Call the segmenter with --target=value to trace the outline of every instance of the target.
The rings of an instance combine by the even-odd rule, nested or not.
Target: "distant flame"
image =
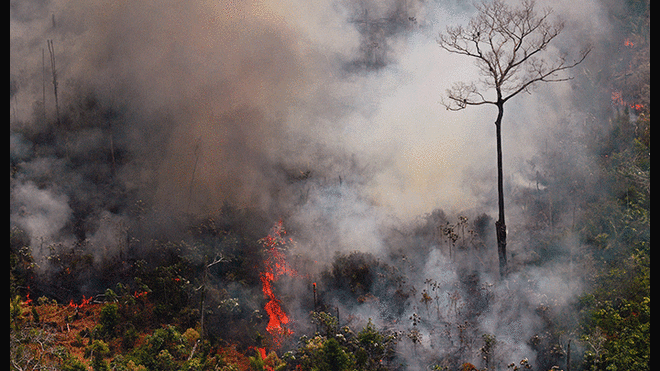
[[[646,107],[642,104],[634,103],[629,103],[624,100],[622,92],[617,90],[613,90],[611,94],[612,104],[616,106],[627,106],[632,109],[636,111],[640,111]]]
[[[613,104],[618,105],[625,105],[625,103],[623,99],[622,94],[620,91],[612,91],[611,96],[611,97]]]
[[[276,346],[280,346],[284,336],[290,335],[294,332],[284,326],[289,323],[289,318],[280,305],[280,301],[276,296],[273,290],[273,283],[277,281],[282,275],[294,275],[297,273],[287,264],[283,250],[283,246],[288,242],[285,238],[286,233],[280,220],[273,228],[267,237],[259,241],[264,245],[267,255],[264,265],[264,270],[260,275],[264,295],[268,300],[264,308],[270,318],[266,329],[273,337],[274,342]]]
[[[146,295],[148,293],[147,291],[141,292],[139,292],[135,291],[133,295],[135,298],[139,298]]]
[[[263,361],[266,361],[268,356],[266,348],[262,347],[250,347],[250,349],[252,349],[256,351],[259,355]],[[268,364],[264,364],[262,368],[266,371],[274,371],[274,368],[272,367]]]
[[[644,107],[644,105],[642,104],[629,104],[630,108],[635,109],[633,110],[639,111],[643,109]]]
[[[28,305],[33,301],[30,297],[30,291],[29,293],[30,288],[28,285],[28,292],[26,294],[26,302],[25,300],[24,304]]]
[[[73,300],[70,300],[69,305],[69,307],[76,308],[82,308],[85,306],[90,304],[92,299],[94,299],[92,297],[86,298],[83,294],[83,298],[81,303],[79,304],[75,304]]]
[[[624,46],[632,48],[633,46],[634,48],[634,43],[628,38],[627,37],[624,43]]]
[[[261,347],[257,348],[257,349],[259,352],[262,358],[262,359],[266,359],[267,357],[266,349]]]

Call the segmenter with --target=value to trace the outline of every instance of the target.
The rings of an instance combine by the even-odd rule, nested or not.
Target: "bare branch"
[[[214,259],[214,261],[206,265],[206,268],[209,268],[219,263],[229,261],[221,254],[217,254]]]
[[[545,65],[544,61],[533,61],[529,63],[531,74],[531,76],[515,90],[511,92],[505,97],[501,98],[503,102],[505,102],[519,93],[528,89],[534,84],[538,82],[559,82],[571,80],[573,77],[560,77],[558,74],[563,71],[573,68],[585,60],[591,50],[590,48],[585,48],[581,53],[580,58],[567,65],[564,58],[561,58],[554,66],[548,67]]]
[[[523,91],[528,91],[536,82],[552,82],[565,81],[571,78],[559,76],[561,72],[573,68],[584,60],[589,53],[589,49],[585,49],[573,63],[566,63],[565,57],[558,57],[552,62],[539,58],[547,50],[548,46],[561,32],[564,26],[563,22],[551,20],[552,9],[545,9],[537,13],[534,2],[530,0],[524,0],[520,7],[510,7],[501,0],[477,4],[478,14],[465,26],[448,27],[445,33],[441,34],[438,40],[440,47],[449,52],[474,58],[477,66],[486,79],[482,82],[485,88],[495,88],[500,104]],[[462,109],[469,105],[493,103],[485,100],[473,84],[457,84],[447,91],[450,104],[442,103],[449,109]]]
[[[455,83],[452,88],[447,90],[447,94],[448,102],[443,98],[441,102],[447,110],[456,111],[464,109],[469,105],[497,104],[496,102],[486,100],[482,94],[478,90],[475,84]]]

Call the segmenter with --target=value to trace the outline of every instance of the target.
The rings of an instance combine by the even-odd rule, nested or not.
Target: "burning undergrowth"
[[[250,355],[252,349],[266,360],[272,351],[290,366],[312,367],[317,349],[350,349],[357,355],[367,352],[360,361],[373,367],[415,369],[431,364],[453,368],[465,362],[500,368],[511,362],[525,358],[537,365],[555,365],[566,353],[556,347],[566,343],[562,333],[571,325],[571,305],[581,285],[569,265],[557,264],[532,264],[512,274],[506,285],[499,284],[495,253],[485,248],[493,237],[483,226],[493,220],[484,215],[452,218],[439,210],[412,225],[401,225],[384,234],[383,249],[377,253],[358,251],[339,253],[326,262],[314,260],[314,256],[304,254],[295,232],[286,232],[284,220],[263,228],[244,230],[247,215],[237,217],[228,206],[224,213],[198,221],[189,228],[184,241],[151,241],[147,261],[127,252],[124,270],[89,284],[88,292],[106,292],[95,296],[96,303],[112,301],[113,292],[102,287],[112,287],[116,293],[124,292],[128,304],[121,306],[126,318],[143,326],[174,322],[181,328],[198,328],[203,311],[203,337],[225,344],[239,344],[239,349]],[[68,279],[71,307],[83,310],[92,298],[75,290],[88,275],[69,271],[75,276]],[[62,291],[64,283],[47,285],[38,275],[29,281],[32,298]],[[106,265],[89,261],[90,267],[110,269]],[[566,277],[562,279],[547,270],[557,270]],[[130,330],[118,325],[117,334]],[[255,239],[258,229],[266,234]],[[124,284],[110,283],[111,277]],[[383,348],[371,349],[375,342]]]
[[[499,287],[491,271],[495,257],[485,249],[491,237],[482,226],[490,219],[486,216],[452,218],[439,211],[411,225],[400,225],[383,235],[383,248],[380,252],[345,251],[324,262],[305,253],[294,232],[287,233],[284,222],[245,229],[247,224],[260,218],[226,207],[223,213],[193,223],[180,241],[153,240],[142,246],[135,238],[122,256],[99,263],[90,258],[83,264],[79,262],[81,252],[69,251],[69,258],[54,253],[49,261],[60,280],[44,279],[37,274],[28,281],[33,297],[48,296],[68,301],[73,307],[84,306],[95,296],[102,302],[111,294],[97,295],[122,282],[131,297],[153,303],[151,317],[145,323],[178,322],[182,328],[195,327],[204,312],[203,327],[206,338],[241,344],[245,350],[252,348],[266,355],[272,350],[282,357],[289,351],[302,352],[294,347],[298,338],[319,331],[328,333],[320,343],[340,335],[350,340],[349,328],[379,328],[386,332],[378,336],[389,337],[384,365],[406,364],[413,368],[425,364],[455,365],[467,361],[479,364],[483,333],[497,340],[499,355],[491,355],[491,362],[528,357],[555,343],[554,335],[542,324],[563,307],[552,301],[570,299],[571,295],[546,292],[541,276],[516,276],[509,282],[510,288]],[[91,280],[89,268],[113,273]],[[269,231],[258,239],[258,231]]]
[[[267,302],[264,307],[269,319],[266,329],[273,337],[274,345],[278,347],[282,345],[283,338],[294,334],[289,328],[289,317],[283,309],[281,301],[275,293],[273,285],[284,275],[294,276],[298,274],[292,269],[286,259],[284,251],[287,243],[286,238],[286,232],[283,227],[281,220],[265,238],[260,241],[264,248],[264,253],[266,257],[264,261],[264,271],[260,273],[260,278],[262,285],[262,290]],[[293,242],[290,238],[288,242]]]

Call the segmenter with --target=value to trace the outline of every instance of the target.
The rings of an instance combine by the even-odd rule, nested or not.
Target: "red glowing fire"
[[[614,106],[627,106],[632,109],[636,111],[640,111],[644,108],[644,104],[633,103],[629,103],[624,100],[622,92],[617,90],[613,90],[615,91],[612,91],[611,96],[612,102]]]
[[[285,238],[286,232],[280,220],[272,229],[268,236],[260,240],[265,248],[266,257],[264,263],[264,270],[260,275],[264,295],[268,301],[265,305],[265,310],[270,318],[266,330],[273,336],[273,340],[276,346],[281,345],[284,337],[292,334],[292,331],[285,326],[289,323],[289,318],[280,305],[280,301],[276,296],[273,290],[273,283],[277,281],[282,275],[294,275],[297,273],[287,264],[284,249],[288,239]],[[265,354],[265,348],[262,353]]]
[[[250,347],[250,349],[254,350],[258,353],[262,360],[268,362],[267,357],[268,359],[268,355],[265,347]],[[274,367],[273,367],[269,364],[265,363],[262,368],[267,371],[274,371]]]
[[[30,297],[30,292],[28,291],[26,294],[26,299],[24,303],[24,304],[28,305],[32,303],[33,300]],[[29,286],[28,289],[29,290]]]
[[[259,352],[261,356],[262,359],[266,359],[267,358],[266,349],[264,348],[256,348]]]
[[[141,292],[135,291],[133,295],[136,299],[146,295],[148,293],[147,291]]]
[[[75,304],[72,298],[69,303],[69,307],[75,308],[79,309],[84,307],[90,304],[93,298],[92,297],[86,298],[83,294],[83,298],[80,304]]]

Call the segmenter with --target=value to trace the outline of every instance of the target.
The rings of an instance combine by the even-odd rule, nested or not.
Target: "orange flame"
[[[30,297],[30,288],[28,285],[28,292],[26,294],[26,301],[24,302],[27,306],[28,305],[33,301]]]
[[[632,109],[636,111],[640,111],[646,107],[642,104],[634,103],[628,103],[623,97],[623,95],[621,91],[615,90],[611,92],[612,105],[617,106],[627,106]]]
[[[147,291],[141,292],[139,292],[135,291],[133,295],[135,298],[139,298],[146,295],[148,293]]]
[[[629,104],[630,108],[635,109],[633,110],[639,111],[643,109],[644,107],[644,105],[642,104]]]
[[[257,347],[259,348],[256,348],[260,354],[262,358],[262,359],[266,359],[267,357],[266,349],[261,347]]]
[[[276,296],[273,290],[273,283],[279,279],[282,275],[295,275],[296,273],[287,263],[282,247],[287,242],[284,236],[286,234],[281,221],[274,226],[269,235],[260,241],[264,246],[268,255],[265,261],[265,270],[260,275],[264,295],[268,301],[264,308],[270,318],[266,330],[272,335],[276,346],[280,346],[285,336],[291,335],[293,332],[285,327],[290,321],[287,315],[280,305],[280,301]]]
[[[79,304],[75,304],[72,299],[71,299],[69,303],[69,307],[76,308],[82,308],[85,306],[90,304],[92,299],[94,299],[92,297],[86,298],[83,294],[83,298],[81,303]]]
[[[268,356],[266,349],[267,348],[261,347],[252,347],[252,346],[248,348],[255,350],[259,355],[263,361],[266,361]],[[263,366],[265,371],[274,371],[274,368],[272,367],[268,364],[264,364]]]

